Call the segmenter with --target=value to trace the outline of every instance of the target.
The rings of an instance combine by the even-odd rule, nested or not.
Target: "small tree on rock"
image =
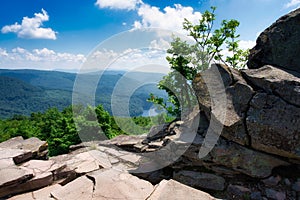
[[[219,28],[214,28],[216,17],[215,13],[216,7],[211,7],[211,11],[205,11],[202,16],[198,24],[194,24],[187,19],[184,20],[183,29],[187,31],[189,36],[193,38],[195,44],[190,44],[186,41],[182,41],[179,37],[175,37],[171,43],[171,48],[166,52],[170,55],[166,58],[172,71],[162,79],[158,84],[158,88],[166,91],[168,95],[168,99],[167,102],[162,98],[150,94],[149,101],[161,106],[171,115],[179,118],[182,110],[188,110],[197,101],[191,87],[191,83],[196,74],[208,68],[212,62],[220,62],[237,69],[245,67],[249,51],[240,49],[238,39],[240,35],[236,33],[238,27],[240,23],[236,20],[223,20]],[[227,51],[227,55],[223,54]]]

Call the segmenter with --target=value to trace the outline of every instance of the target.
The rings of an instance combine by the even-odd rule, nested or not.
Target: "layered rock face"
[[[295,72],[292,74],[269,65],[264,66],[258,69],[250,69],[239,72],[233,69],[227,70],[226,76],[234,78],[231,81],[224,83],[225,87],[217,92],[226,94],[226,106],[218,110],[209,104],[200,102],[209,102],[211,99],[203,100],[203,80],[207,73],[216,73],[211,71],[214,67],[219,73],[224,73],[224,66],[220,65],[213,65],[211,69],[197,76],[194,82],[194,87],[200,103],[201,110],[210,110],[210,113],[206,113],[205,117],[216,119],[223,127],[221,134],[225,139],[236,143],[246,147],[252,150],[256,150],[284,158],[290,162],[298,163],[300,159],[300,106],[299,102],[300,88],[300,79]],[[223,121],[220,117],[219,112],[227,114]],[[215,79],[209,79],[205,84],[212,84],[208,81],[215,81]],[[210,93],[207,89],[206,93]]]
[[[261,90],[261,92],[257,92],[251,101],[246,122],[248,128],[248,132],[252,140],[252,144],[253,148],[280,156],[292,159],[300,160],[300,106],[299,102],[300,92],[299,88],[300,84],[300,79],[296,76],[270,66],[265,66],[257,70],[247,70],[243,72],[245,78],[249,80],[249,83]]]

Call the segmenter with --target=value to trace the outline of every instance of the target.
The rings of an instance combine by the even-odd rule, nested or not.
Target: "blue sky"
[[[85,60],[90,52],[100,43],[108,39],[116,34],[134,29],[154,27],[157,28],[163,28],[182,33],[181,26],[183,17],[196,21],[200,17],[203,12],[211,6],[217,6],[216,14],[218,19],[238,19],[241,23],[239,30],[242,42],[240,46],[247,47],[251,47],[256,39],[258,34],[266,28],[279,17],[300,6],[300,0],[191,0],[187,1],[179,0],[162,1],[152,0],[74,0],[70,1],[66,0],[6,0],[1,2],[0,13],[0,68],[10,68],[17,69],[26,68],[45,69],[49,70],[57,69],[67,71],[78,69]],[[116,53],[106,49],[106,53]],[[127,41],[118,40],[119,44]]]

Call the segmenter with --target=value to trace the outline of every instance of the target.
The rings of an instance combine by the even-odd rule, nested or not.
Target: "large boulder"
[[[224,190],[225,186],[225,179],[222,177],[214,174],[199,172],[193,171],[183,170],[181,171],[175,172],[173,176],[174,180],[176,180],[184,184],[188,185],[192,187],[200,188],[204,189],[217,190],[221,191]]]
[[[252,147],[259,150],[285,157],[291,158],[300,159],[300,112],[300,78],[294,73],[292,74],[269,65],[268,65],[258,69],[246,70],[242,72],[244,76],[252,86],[259,90],[250,103],[246,121],[248,132],[252,142]]]
[[[224,166],[230,169],[253,177],[257,177],[261,178],[269,176],[274,168],[283,165],[288,165],[290,164],[269,154],[273,154],[293,160],[300,160],[299,154],[300,138],[299,126],[300,112],[299,108],[300,86],[300,80],[297,72],[289,73],[273,66],[268,65],[258,69],[251,69],[240,72],[222,65],[212,65],[212,67],[205,71],[198,74],[193,82],[193,87],[198,98],[200,108],[203,110],[210,122],[208,129],[213,129],[210,134],[206,133],[206,138],[211,138],[216,137],[212,134],[221,134],[221,138],[216,142],[214,147],[206,158],[199,162],[193,148],[188,150],[184,155],[193,160],[193,164],[197,164],[203,165],[211,169],[215,169],[220,166]],[[204,146],[207,146],[205,142],[208,139],[204,139]],[[220,124],[219,127],[214,124]]]
[[[218,142],[214,147],[210,153],[204,159],[199,159],[198,155],[200,147],[202,144],[198,145],[194,144],[185,152],[184,157],[186,157],[193,162],[189,165],[199,166],[203,166],[214,171],[219,172],[219,170],[214,169],[220,169],[220,167],[225,167],[236,172],[247,175],[251,177],[259,178],[263,178],[267,177],[271,175],[273,169],[277,167],[290,165],[289,163],[274,156],[247,148],[236,143],[230,142],[226,139],[220,138]],[[231,171],[230,174],[234,174]]]
[[[282,70],[270,65],[267,65],[261,68],[250,70],[246,70],[242,71],[242,74],[253,87],[264,90],[265,92],[270,94],[274,94],[281,98],[288,103],[296,106],[300,106],[300,74],[296,73],[291,74],[286,72],[287,71]]]
[[[300,72],[300,22],[300,8],[284,16],[279,19],[267,29],[261,33],[256,42],[256,46],[250,51],[248,66],[250,69],[254,69],[262,67],[267,64],[276,66],[281,68],[290,70]]]
[[[258,69],[250,69],[244,70],[240,73],[223,65],[213,65],[209,70],[199,73],[193,81],[193,86],[201,109],[203,110],[210,122],[208,130],[212,129],[212,134],[218,134],[230,141],[237,143],[251,149],[253,148],[260,151],[284,157],[291,159],[300,160],[300,131],[300,107],[300,73],[294,72],[289,72],[270,65],[266,65]],[[212,137],[211,134],[206,137]]]
[[[251,138],[253,148],[266,152],[278,155],[289,158],[292,158],[300,160],[300,108],[289,104],[280,98],[274,95],[263,93],[258,93],[252,100],[250,106],[247,119],[247,125],[249,134]]]
[[[248,104],[253,96],[254,92],[251,86],[247,84],[239,72],[224,65],[216,64],[207,70],[198,74],[193,81],[193,87],[199,102],[200,107],[205,113],[208,118],[216,120],[216,124],[221,124],[222,128],[221,134],[228,139],[242,145],[249,145],[249,139],[247,135],[247,132],[244,121],[248,107]],[[211,124],[211,128],[217,133],[220,126]]]

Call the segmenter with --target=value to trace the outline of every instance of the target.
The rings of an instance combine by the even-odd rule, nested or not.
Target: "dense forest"
[[[68,107],[60,111],[56,108],[51,108],[43,112],[39,112],[33,113],[29,116],[17,115],[8,119],[0,120],[0,142],[4,141],[12,137],[21,136],[24,138],[36,137],[48,142],[49,148],[49,155],[52,156],[60,154],[67,153],[70,145],[81,143],[83,138],[84,141],[95,140],[100,138],[104,139],[109,138],[109,139],[122,134],[142,134],[148,132],[152,125],[161,123],[161,120],[165,120],[163,114],[153,117],[138,117],[126,118],[118,117],[118,126],[114,118],[104,109],[102,105],[100,105],[95,108],[89,106],[85,107],[81,106]],[[127,121],[132,119],[137,126],[133,126]],[[120,129],[120,127],[124,127],[127,132]],[[73,117],[73,110],[77,114]]]
[[[0,119],[9,118],[15,115],[24,115],[28,116],[33,112],[43,112],[50,108],[55,107],[60,111],[72,104],[72,95],[74,83],[76,79],[76,74],[63,72],[51,71],[27,70],[10,70],[0,69]],[[97,85],[95,97],[95,105],[101,104],[111,115],[111,98],[114,88],[117,83],[123,76],[125,72],[121,71],[105,71]],[[156,85],[152,84],[148,84],[138,88],[130,98],[130,102],[129,106],[130,116],[139,116],[153,104],[146,101],[149,97],[149,93],[154,93],[161,96],[166,97],[166,92],[157,89]],[[122,86],[126,89],[128,85],[138,85],[140,80],[147,79],[153,80],[153,77],[158,77],[155,79],[159,79],[164,75],[157,73],[151,73],[135,72],[125,79],[126,85]],[[95,79],[95,75],[91,74],[86,74],[84,78],[86,79],[85,83],[85,87],[89,88],[95,82],[90,82]],[[123,95],[116,96],[120,102],[124,101],[129,96]],[[78,94],[78,96],[84,99],[87,96],[83,94]],[[126,95],[126,90],[123,91]]]

